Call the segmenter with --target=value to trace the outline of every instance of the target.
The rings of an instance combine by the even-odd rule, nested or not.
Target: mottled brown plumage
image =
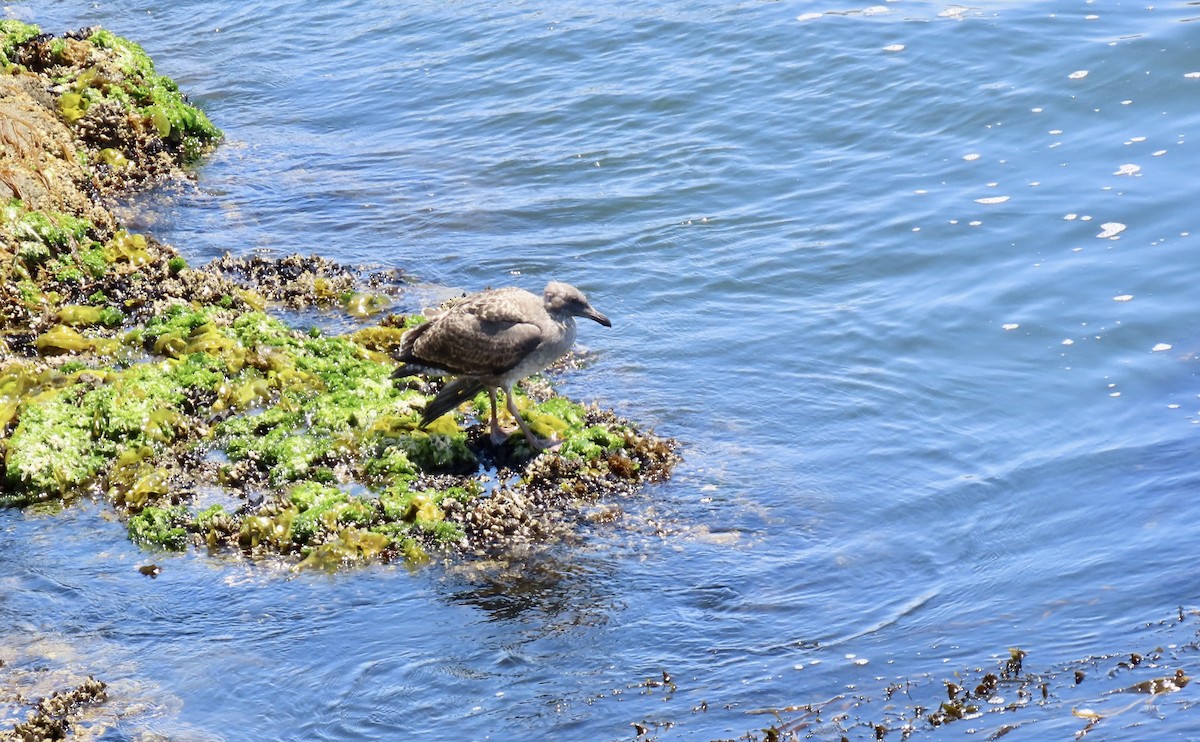
[[[512,386],[516,381],[546,368],[568,351],[576,338],[575,316],[587,317],[605,326],[612,326],[607,317],[592,308],[585,296],[575,287],[559,282],[550,282],[541,297],[515,287],[484,291],[458,299],[442,311],[430,314],[430,320],[409,330],[402,339],[398,360],[404,363],[395,373],[395,378],[421,373],[456,376],[426,408],[422,417],[422,427],[487,388],[491,402],[491,428],[493,441],[499,443],[507,437],[498,422],[496,390],[504,389],[508,408],[532,446],[539,449],[552,446],[555,442],[538,439],[521,418],[512,397]]]

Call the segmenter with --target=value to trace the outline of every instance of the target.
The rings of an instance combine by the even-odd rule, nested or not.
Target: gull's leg
[[[556,448],[557,446],[561,445],[562,441],[553,439],[548,440],[539,438],[535,435],[522,418],[518,409],[517,409],[510,384],[510,386],[505,387],[505,391],[507,402],[507,409],[517,422],[531,447],[538,451]]]
[[[488,391],[491,404],[491,423],[490,421],[491,432],[490,436],[493,444],[498,446],[507,440],[509,433],[501,428],[498,418],[498,406],[495,387],[489,387]]]

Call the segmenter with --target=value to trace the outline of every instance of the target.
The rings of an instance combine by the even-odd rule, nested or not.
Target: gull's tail
[[[441,416],[451,411],[463,403],[472,399],[480,392],[486,389],[486,385],[478,378],[462,377],[453,380],[446,384],[438,395],[426,405],[422,415],[420,427],[424,427]]]

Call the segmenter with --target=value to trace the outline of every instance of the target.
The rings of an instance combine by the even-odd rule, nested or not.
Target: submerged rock
[[[78,713],[80,708],[87,705],[101,703],[107,699],[105,682],[89,677],[77,686],[38,699],[33,705],[33,709],[24,721],[16,725],[11,731],[12,740],[51,740],[66,739],[71,725],[72,717]]]

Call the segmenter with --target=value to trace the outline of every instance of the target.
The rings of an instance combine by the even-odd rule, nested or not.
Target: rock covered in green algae
[[[667,474],[674,459],[670,444],[645,435],[611,415],[554,396],[539,403],[521,395],[518,402],[530,424],[564,440],[558,452],[536,456],[518,435],[498,451],[491,445],[478,418],[444,417],[428,430],[419,430],[419,413],[429,396],[391,382],[392,362],[349,338],[297,332],[265,313],[176,305],[124,339],[141,345],[139,362],[97,366],[42,381],[44,391],[28,385],[6,445],[5,496],[14,503],[68,496],[85,488],[105,493],[110,503],[130,518],[130,536],[140,544],[176,549],[195,543],[247,552],[296,554],[308,567],[401,556],[421,559],[430,548],[484,548],[511,540],[544,540],[573,503],[590,501]],[[502,462],[515,479],[505,494],[481,497],[480,461]],[[224,489],[231,503],[227,510],[197,509],[188,493],[201,484]],[[486,394],[474,406],[486,410]]]
[[[673,445],[607,413],[549,394],[517,397],[522,414],[539,434],[563,439],[556,452],[537,454],[518,436],[497,449],[483,428],[487,395],[420,430],[418,416],[437,384],[414,378],[395,386],[390,355],[419,316],[391,317],[342,337],[293,330],[265,311],[267,298],[294,307],[339,307],[367,319],[391,303],[378,292],[397,275],[364,275],[317,257],[223,259],[193,270],[170,247],[120,228],[109,212],[81,195],[136,186],[178,168],[220,135],[203,114],[191,107],[137,45],[95,28],[56,38],[31,34],[29,26],[0,24],[0,62],[22,86],[50,78],[52,117],[43,100],[10,110],[30,130],[48,129],[37,147],[22,139],[16,152],[0,148],[0,188],[11,191],[0,212],[0,348],[10,355],[0,361],[0,504],[14,505],[86,494],[102,497],[128,521],[130,539],[148,548],[182,549],[191,544],[252,555],[283,554],[300,566],[327,569],[362,561],[401,558],[418,564],[440,549],[486,550],[511,542],[546,540],[569,528],[574,507],[667,476],[675,460]],[[62,194],[40,191],[22,173],[60,166]]]
[[[5,56],[14,64],[50,78],[55,84],[59,112],[65,122],[79,129],[79,138],[90,144],[91,160],[114,171],[133,170],[108,180],[110,185],[126,188],[131,178],[140,182],[170,172],[176,159],[193,163],[221,134],[202,111],[190,105],[171,79],[156,72],[152,60],[138,44],[101,28],[90,28],[56,37],[39,35],[28,37],[28,28],[15,28],[5,38],[22,41],[10,44]],[[165,151],[167,159],[157,157]]]
[[[69,211],[100,226],[102,242],[112,227],[112,216],[90,201],[93,193],[117,193],[179,175],[179,165],[197,161],[222,135],[201,110],[191,105],[169,78],[158,74],[146,53],[135,43],[98,27],[56,36],[41,34],[36,26],[5,20],[0,27],[0,66],[4,73],[0,88],[0,113],[12,123],[0,135],[0,186],[0,198],[14,197],[32,204],[36,210]],[[48,165],[50,178],[27,177]],[[47,116],[63,126],[47,126]]]
[[[0,349],[20,353],[37,347],[66,354],[97,349],[93,342],[51,325],[65,307],[81,308],[58,321],[77,329],[91,312],[101,312],[100,323],[112,328],[139,312],[152,313],[159,298],[169,295],[212,301],[227,295],[239,306],[247,299],[239,287],[208,274],[189,277],[167,267],[179,259],[174,250],[146,236],[122,231],[100,198],[182,175],[181,166],[194,160],[221,136],[204,114],[189,104],[170,80],[156,73],[151,62],[138,45],[98,28],[54,37],[18,21],[3,21],[0,28],[0,117],[6,124],[0,128]]]
[[[40,35],[40,30],[37,26],[12,19],[0,20],[0,67],[7,71],[10,66],[14,64],[12,57],[16,49]]]

